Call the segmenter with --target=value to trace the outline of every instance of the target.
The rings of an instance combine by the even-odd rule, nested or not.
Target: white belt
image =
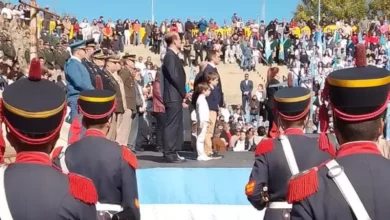
[[[114,204],[103,204],[98,202],[96,205],[96,210],[99,211],[112,211],[119,212],[123,211],[123,209],[120,205]]]
[[[69,170],[66,164],[65,155],[67,149],[69,145],[67,145],[63,147],[58,157],[60,162],[60,167],[65,174],[68,174],[69,172]]]
[[[291,175],[295,175],[300,172],[297,164],[296,159],[294,154],[290,143],[288,137],[284,135],[280,135],[279,139],[281,142],[283,149],[283,151],[291,173],[293,174]]]
[[[371,220],[363,204],[353,186],[345,173],[343,169],[344,168],[340,166],[336,160],[332,160],[326,164],[327,168],[329,169],[328,176],[332,178],[335,183],[352,210],[355,216],[358,220]]]
[[[267,207],[270,209],[292,209],[293,204],[289,204],[286,202],[270,202]]]
[[[13,220],[12,215],[9,208],[6,196],[5,188],[4,183],[4,179],[5,171],[7,167],[7,165],[3,164],[4,165],[0,165],[0,219],[3,220]]]

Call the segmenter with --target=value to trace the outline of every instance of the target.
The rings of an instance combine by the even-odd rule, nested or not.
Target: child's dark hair
[[[214,72],[207,72],[205,76],[205,80],[207,83],[211,83],[209,82],[213,80],[220,78],[219,77],[218,73]]]
[[[195,88],[197,94],[201,94],[205,91],[211,87],[206,83],[204,82],[200,83],[196,86],[196,90]]]

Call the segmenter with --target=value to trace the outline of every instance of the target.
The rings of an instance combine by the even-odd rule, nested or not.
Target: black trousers
[[[166,115],[165,127],[163,132],[164,136],[163,140],[164,154],[166,156],[170,156],[176,154],[175,151],[180,150],[182,146],[183,142],[183,113],[182,102],[171,102],[169,103],[165,103]]]
[[[269,124],[268,133],[269,135],[272,128],[272,125],[275,119],[274,117],[274,113],[273,109],[271,109],[267,108],[267,113]]]
[[[153,113],[154,116],[156,120],[156,126],[155,130],[156,134],[156,141],[157,147],[161,147],[162,149],[164,137],[164,133],[163,135],[165,125],[166,115],[165,113]]]

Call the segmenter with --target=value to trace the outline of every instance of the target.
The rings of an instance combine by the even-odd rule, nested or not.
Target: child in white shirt
[[[206,83],[199,83],[196,88],[196,91],[199,95],[196,102],[196,107],[197,125],[198,129],[197,130],[198,138],[197,136],[196,147],[198,156],[197,159],[199,161],[205,161],[212,160],[212,158],[208,156],[205,152],[205,144],[206,134],[208,130],[208,128],[210,124],[209,107],[206,98],[210,95],[211,91],[211,90],[210,86]]]

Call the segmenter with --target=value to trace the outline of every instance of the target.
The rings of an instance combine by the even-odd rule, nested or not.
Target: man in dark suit
[[[186,77],[184,68],[178,54],[180,52],[181,42],[179,35],[175,32],[172,32],[165,35],[165,40],[168,48],[163,61],[162,70],[164,79],[163,83],[164,87],[163,95],[163,99],[166,111],[166,121],[164,129],[164,137],[170,137],[168,138],[164,138],[164,157],[167,163],[176,163],[184,161],[174,151],[180,149],[183,142],[183,101],[186,97],[185,82],[186,84]]]
[[[242,108],[245,113],[246,109],[246,105],[247,103],[251,98],[251,94],[253,90],[253,81],[251,80],[249,80],[249,74],[245,74],[245,80],[242,80],[240,84],[240,88],[242,93]]]
[[[220,60],[220,54],[216,51],[210,51],[207,58],[209,62],[208,63],[204,69],[203,71],[196,75],[194,83],[194,89],[200,83],[205,82],[207,83],[205,79],[205,77],[206,73],[210,72],[214,72],[218,73],[219,78],[219,82],[215,88],[217,92],[219,97],[219,102],[218,100],[219,106],[220,107],[222,107],[224,102],[224,97],[223,93],[222,88],[221,78],[216,67],[219,64]],[[194,100],[194,101],[196,104],[196,100]]]

